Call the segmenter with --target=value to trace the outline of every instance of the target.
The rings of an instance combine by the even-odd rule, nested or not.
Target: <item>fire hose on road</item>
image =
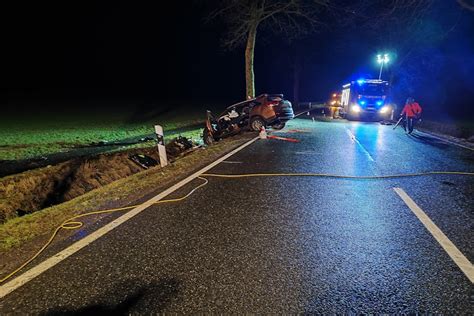
[[[95,211],[77,215],[66,220],[57,227],[51,235],[47,242],[30,258],[13,271],[0,280],[0,284],[11,278],[38,257],[53,241],[58,234],[62,229],[69,230],[78,229],[84,225],[78,219],[94,215],[106,214],[134,209],[139,206],[146,207],[153,205],[178,202],[184,200],[193,194],[194,192],[208,184],[208,178],[225,178],[229,179],[257,177],[314,177],[339,179],[360,180],[377,180],[414,177],[442,175],[474,176],[474,172],[442,171],[432,171],[428,172],[412,173],[374,176],[357,176],[317,173],[261,173],[239,174],[224,174],[204,173],[196,178],[204,181],[184,196],[177,198],[157,201],[152,203],[146,203],[117,208]]]

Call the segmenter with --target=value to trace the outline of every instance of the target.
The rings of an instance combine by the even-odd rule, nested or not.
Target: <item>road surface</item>
[[[0,302],[0,314],[127,313],[145,314],[158,312],[287,313],[438,313],[447,314],[472,312],[473,284],[459,265],[440,244],[427,229],[431,226],[416,216],[416,207],[401,198],[393,188],[403,191],[468,261],[470,269],[474,260],[473,234],[474,212],[474,177],[454,175],[434,175],[420,177],[377,180],[355,180],[306,177],[245,178],[231,179],[209,178],[209,184],[184,201],[173,204],[153,206],[6,296]],[[327,123],[295,118],[278,136],[296,138],[299,143],[270,139],[257,141],[213,168],[209,173],[235,174],[246,173],[323,173],[369,176],[432,171],[455,171],[474,172],[474,152],[448,144],[421,133],[411,136],[376,123],[338,122]],[[201,182],[197,179],[171,195],[180,197]]]

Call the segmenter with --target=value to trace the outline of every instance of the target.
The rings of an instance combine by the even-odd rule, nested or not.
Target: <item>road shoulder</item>
[[[2,277],[30,257],[47,241],[53,230],[65,220],[75,215],[92,211],[133,205],[138,204],[166,188],[179,181],[246,142],[256,136],[252,132],[227,139],[205,149],[200,149],[193,153],[180,159],[164,169],[158,167],[150,169],[112,183],[108,185],[92,191],[72,200],[32,214],[12,220],[0,226],[0,254],[2,258],[0,272]],[[81,230],[90,228],[97,229],[124,213],[120,212],[116,214],[95,216],[85,219],[84,226]],[[74,242],[70,237],[75,234],[75,230],[61,233],[51,246],[49,253],[54,253]]]

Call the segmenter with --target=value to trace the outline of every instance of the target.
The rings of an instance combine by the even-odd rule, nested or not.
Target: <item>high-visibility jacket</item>
[[[406,104],[403,109],[401,114],[403,115],[406,114],[408,118],[409,117],[413,117],[417,116],[421,114],[422,110],[421,106],[416,102],[411,103],[407,104]]]

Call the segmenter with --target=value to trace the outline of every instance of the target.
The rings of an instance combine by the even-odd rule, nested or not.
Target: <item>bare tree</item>
[[[352,7],[357,23],[362,27],[368,29],[373,38],[377,40],[380,49],[391,54],[390,70],[390,76],[389,80],[392,84],[395,78],[395,74],[399,74],[401,70],[404,66],[413,62],[413,58],[420,59],[420,48],[432,42],[440,41],[444,33],[426,22],[426,17],[431,11],[433,6],[434,0],[363,0],[355,3]],[[413,72],[405,72],[405,77],[410,74],[416,74]]]
[[[224,45],[228,48],[233,49],[245,43],[245,62],[246,96],[255,97],[254,55],[257,33],[260,28],[267,28],[273,33],[280,33],[290,40],[307,33],[314,31],[317,27],[321,25],[320,13],[329,6],[331,0],[221,0],[219,7],[210,14],[209,19],[222,18],[228,27],[228,31],[227,36],[224,41]]]
[[[455,10],[450,13],[442,11],[443,7],[440,2],[433,0],[365,0],[358,3],[359,7],[353,8],[358,15],[358,19],[363,25],[368,27],[371,35],[378,41],[378,48],[384,52],[389,52],[392,56],[388,71],[389,80],[392,84],[394,96],[401,99],[409,94],[416,93],[419,88],[432,83],[432,79],[438,76],[446,60],[445,56],[438,50],[439,46],[457,26],[461,17],[462,10]],[[456,2],[451,5],[456,7]],[[438,93],[433,90],[433,94]]]
[[[431,34],[427,34],[427,30],[422,30],[426,24],[425,17],[430,11],[435,0],[365,0],[357,2],[353,9],[362,26],[366,26],[373,30],[374,37],[379,39],[385,48],[398,51],[397,62],[402,64],[413,48],[427,40],[427,35],[434,36]]]

